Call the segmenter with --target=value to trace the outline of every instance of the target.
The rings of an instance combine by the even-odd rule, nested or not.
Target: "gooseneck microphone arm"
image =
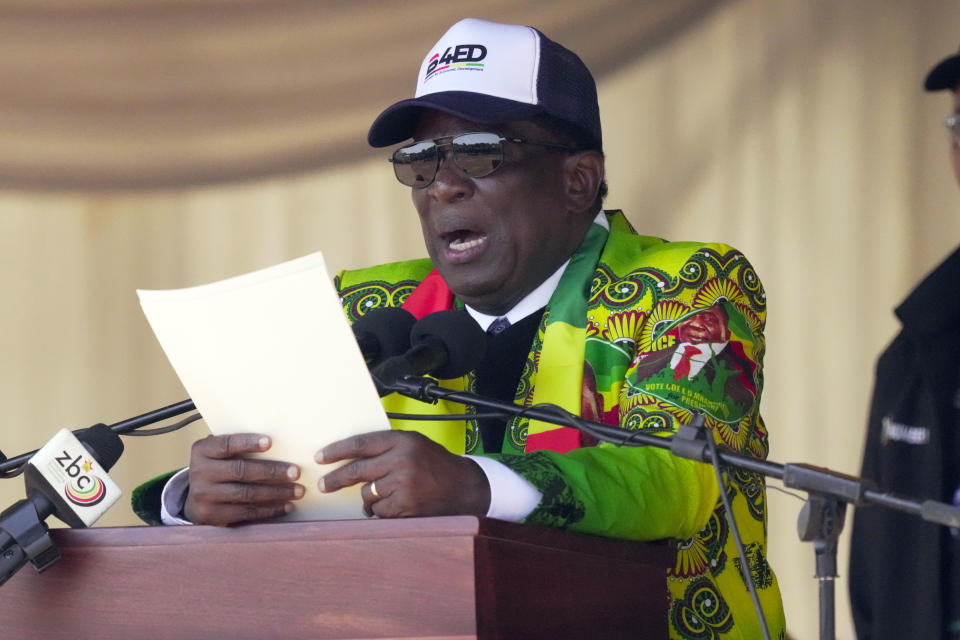
[[[140,428],[196,409],[194,402],[190,398],[119,422],[110,425],[110,429],[119,434],[125,434]]]
[[[717,462],[780,480],[785,487],[806,491],[810,496],[799,516],[798,529],[801,540],[813,542],[816,558],[816,577],[819,583],[820,603],[820,638],[834,638],[834,580],[837,575],[837,542],[843,526],[846,503],[856,506],[875,505],[903,512],[930,522],[960,529],[960,508],[932,500],[920,501],[872,489],[868,480],[801,463],[781,464],[740,455],[723,447],[713,447],[712,437],[702,426],[702,417],[680,427],[674,436],[654,436],[584,419],[554,405],[537,405],[525,407],[467,392],[440,387],[433,378],[414,378],[408,377],[386,381],[374,378],[383,395],[392,391],[430,404],[442,399],[514,415],[522,415],[548,423],[576,428],[603,441],[625,446],[648,446],[669,450],[673,455],[705,463]]]
[[[120,435],[129,433],[140,428],[196,409],[194,402],[190,398],[125,420],[108,426],[113,432]],[[17,470],[25,464],[39,450],[34,450],[0,462],[0,478]]]
[[[696,437],[682,426],[675,436],[654,436],[588,420],[574,415],[559,407],[548,405],[525,407],[464,391],[458,391],[442,387],[430,378],[403,378],[383,385],[386,390],[430,403],[443,399],[466,405],[473,405],[512,415],[522,415],[553,424],[576,428],[604,441],[624,446],[649,446],[668,450],[679,457],[709,463],[711,459],[704,432]],[[960,527],[960,508],[930,500],[922,502],[889,493],[870,489],[871,483],[861,478],[802,463],[781,464],[741,455],[721,447],[717,452],[722,463],[782,480],[785,487],[832,495],[843,501],[859,506],[874,504],[920,517],[927,521],[950,527]]]

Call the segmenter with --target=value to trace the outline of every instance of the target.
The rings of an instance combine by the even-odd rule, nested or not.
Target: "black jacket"
[[[875,482],[879,488],[918,500],[931,499],[954,504],[960,497],[960,363],[960,247],[910,293],[896,311],[903,328],[878,361],[861,475]],[[854,519],[849,580],[854,622],[859,640],[919,638],[960,640],[960,533],[900,512],[878,507],[857,509]]]

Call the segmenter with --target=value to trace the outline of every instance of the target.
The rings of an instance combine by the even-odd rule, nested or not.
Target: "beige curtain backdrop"
[[[381,107],[411,92],[421,55],[463,11],[450,3],[152,0],[136,3],[90,0],[46,4],[0,0],[0,294],[6,299],[0,319],[0,400],[5,410],[0,447],[8,455],[36,448],[61,427],[115,422],[187,397],[137,308],[135,288],[183,288],[322,250],[333,269],[423,255],[408,191],[395,183],[383,152],[364,148],[365,128]],[[897,328],[891,309],[960,239],[960,197],[951,173],[941,121],[951,107],[947,96],[923,94],[921,81],[929,66],[960,45],[960,9],[955,0],[782,0],[610,2],[488,2],[473,15],[534,25],[580,52],[598,75],[610,181],[609,206],[623,208],[641,232],[676,239],[720,240],[735,245],[751,257],[766,286],[769,302],[764,408],[775,462],[809,462],[847,473],[858,473],[874,361]],[[769,524],[772,563],[781,583],[792,636],[817,638],[817,599],[812,548],[796,539],[799,500],[771,490]],[[187,463],[189,443],[206,432],[199,422],[173,435],[126,440],[127,451],[112,475],[127,492],[153,474]],[[844,553],[838,587],[838,638],[851,638]],[[20,480],[0,482],[0,509],[23,496]],[[126,503],[117,505],[101,522],[110,526],[136,523]]]
[[[413,91],[419,59],[449,25],[463,17],[463,8],[454,3],[437,1],[357,0],[75,0],[51,6],[29,1],[0,0],[0,170],[0,185],[34,188],[68,187],[93,188],[183,186],[313,171],[370,156],[364,132],[383,106]],[[670,2],[509,0],[487,0],[473,14],[508,22],[532,22],[585,57],[598,75],[620,68],[709,12],[720,0],[674,0]]]

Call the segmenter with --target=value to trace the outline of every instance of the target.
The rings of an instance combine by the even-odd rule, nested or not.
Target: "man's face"
[[[951,139],[951,152],[954,172],[956,180],[960,185],[960,145],[956,139]],[[953,91],[953,113],[960,113],[960,82],[958,82]]]
[[[494,315],[503,314],[552,274],[572,253],[580,243],[586,226],[583,214],[574,215],[568,211],[564,170],[569,155],[539,146],[505,142],[504,162],[493,174],[482,178],[471,178],[456,166],[446,148],[435,179],[427,188],[412,188],[412,198],[418,212],[428,254],[450,288],[464,302],[477,310]],[[498,126],[478,124],[435,111],[426,111],[415,132],[416,141],[442,138],[464,133],[485,131],[537,141],[557,142],[548,131],[528,120]]]
[[[727,319],[725,313],[718,307],[711,307],[685,320],[677,329],[678,338],[679,342],[699,343],[714,342],[727,342],[730,338],[730,332],[727,326]]]

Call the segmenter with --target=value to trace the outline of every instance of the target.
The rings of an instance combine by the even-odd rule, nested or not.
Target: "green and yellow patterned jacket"
[[[607,212],[609,230],[595,223],[568,266],[548,304],[519,382],[515,399],[520,404],[554,403],[581,416],[651,434],[669,435],[701,410],[717,441],[738,452],[764,458],[768,450],[767,435],[759,413],[764,347],[765,293],[756,273],[743,255],[727,245],[664,241],[636,234],[621,212]],[[672,456],[666,450],[592,443],[575,430],[518,417],[508,423],[501,452],[493,456],[534,484],[544,497],[524,522],[630,540],[679,539],[675,566],[668,573],[670,638],[762,638],[711,467]],[[351,322],[374,308],[402,305],[418,315],[460,305],[427,260],[416,260],[339,273],[335,282]],[[731,470],[724,478],[773,639],[785,637],[783,611],[777,581],[766,559],[766,503],[763,477]],[[456,453],[484,454],[476,423],[462,420],[445,422],[394,421],[394,428],[419,430]],[[400,413],[463,413],[462,404],[430,405],[395,395],[383,399],[387,410]],[[475,382],[469,377],[445,381],[443,386],[472,390]]]

